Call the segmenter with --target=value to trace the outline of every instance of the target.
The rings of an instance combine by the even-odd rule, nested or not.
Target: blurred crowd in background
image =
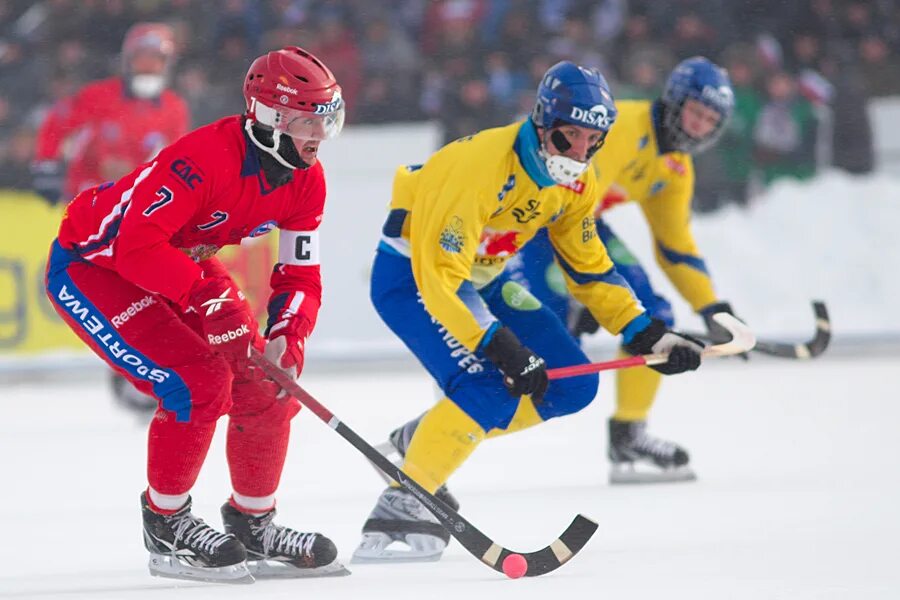
[[[350,124],[435,120],[442,124],[446,141],[523,116],[530,111],[540,75],[562,58],[600,69],[610,81],[616,98],[656,98],[673,64],[689,56],[704,55],[728,67],[736,94],[736,112],[719,146],[698,159],[697,209],[710,210],[730,202],[744,204],[765,185],[778,177],[808,178],[827,164],[858,174],[873,169],[872,131],[865,109],[869,97],[900,94],[900,6],[893,0],[157,0],[0,0],[0,188],[29,189],[35,130],[55,101],[74,93],[86,82],[118,73],[122,36],[135,21],[162,21],[175,27],[178,58],[170,83],[189,103],[194,127],[243,110],[241,84],[250,60],[263,51],[293,44],[305,47],[327,62],[344,90]]]

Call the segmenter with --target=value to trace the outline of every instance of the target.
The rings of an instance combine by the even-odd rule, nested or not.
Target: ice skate
[[[276,513],[275,508],[261,516],[242,513],[229,503],[225,503],[221,510],[225,531],[235,536],[246,547],[248,568],[253,576],[259,578],[302,578],[350,575],[349,571],[337,559],[337,550],[333,542],[323,534],[301,532],[272,523]]]
[[[220,583],[253,583],[254,579],[248,570],[245,547],[234,536],[218,532],[191,513],[191,499],[177,512],[171,515],[165,515],[154,512],[149,506],[145,492],[141,496],[144,542],[150,554],[149,567],[151,575],[170,578]]]
[[[646,422],[642,421],[629,422],[609,419],[609,437],[608,456],[611,462],[609,480],[610,484],[623,484],[691,481],[697,478],[690,466],[688,453],[675,443],[650,436],[646,431]]]
[[[363,537],[350,562],[357,563],[414,562],[434,561],[439,560],[449,541],[449,534],[429,511],[408,491],[402,488],[389,487],[382,493],[369,517],[362,528]]]
[[[399,427],[391,432],[387,440],[374,448],[397,466],[401,465],[405,456],[406,450],[419,423],[424,414],[417,418]],[[449,491],[445,483],[437,489],[434,495],[455,510],[458,510],[460,506],[458,500]],[[388,485],[393,481],[375,466],[375,468],[378,473]]]

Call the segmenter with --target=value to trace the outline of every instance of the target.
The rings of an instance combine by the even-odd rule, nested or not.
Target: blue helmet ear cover
[[[700,56],[687,59],[678,64],[669,77],[660,100],[663,107],[663,132],[666,138],[665,145],[675,150],[692,153],[698,153],[710,147],[718,140],[734,110],[734,96],[729,77],[726,70],[705,58]],[[708,135],[701,139],[694,138],[682,129],[681,115],[683,107],[688,100],[695,100],[718,112],[720,119],[715,129]]]
[[[598,70],[582,67],[567,61],[561,61],[547,71],[538,87],[536,102],[531,117],[535,125],[548,131],[564,123],[586,127],[602,131],[609,131],[616,118],[617,112],[609,86],[606,80]]]

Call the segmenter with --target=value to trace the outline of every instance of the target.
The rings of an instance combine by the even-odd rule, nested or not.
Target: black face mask
[[[292,180],[292,170],[285,167],[267,152],[259,152],[261,166],[269,183],[276,187]],[[288,135],[282,134],[279,138],[279,147],[277,152],[284,160],[298,169],[307,169],[311,166],[302,160],[292,138]],[[273,146],[273,131],[269,128],[254,123],[252,127],[254,136],[263,144],[269,146]]]
[[[558,129],[553,129],[550,134],[550,140],[560,153],[564,153],[572,146],[564,134]],[[588,149],[585,161],[590,160],[595,153],[602,147],[605,142],[605,132],[603,137],[595,144]]]

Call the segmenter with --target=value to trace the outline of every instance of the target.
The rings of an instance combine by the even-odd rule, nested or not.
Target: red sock
[[[273,496],[278,486],[285,461],[290,433],[290,421],[284,421],[266,426],[247,423],[247,419],[232,418],[229,423],[226,451],[233,489],[239,495],[248,497],[259,498]],[[251,509],[244,512],[257,512],[260,507],[246,507]],[[242,506],[234,505],[241,511]]]
[[[172,414],[159,410],[155,415],[150,425],[148,439],[148,458],[147,469],[149,485],[158,493],[175,496],[188,493],[193,486],[206,457],[216,426],[216,422],[178,423]]]

